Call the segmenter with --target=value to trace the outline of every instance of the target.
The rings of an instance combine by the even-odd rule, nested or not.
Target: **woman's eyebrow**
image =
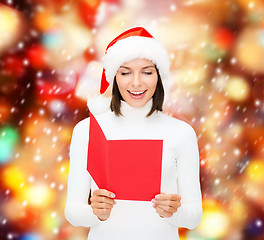
[[[151,65],[149,66],[144,67],[141,69],[151,68],[155,68],[155,66]]]
[[[124,66],[120,66],[120,68],[131,69],[128,67]]]

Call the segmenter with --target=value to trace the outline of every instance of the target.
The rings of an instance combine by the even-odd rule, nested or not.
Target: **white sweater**
[[[174,240],[179,239],[178,232],[178,227],[184,227],[190,229],[194,229],[199,225],[202,215],[202,202],[199,178],[199,156],[196,135],[192,127],[186,123],[177,119],[168,116],[160,112],[153,113],[150,117],[146,117],[151,107],[152,99],[142,108],[134,108],[122,101],[121,110],[123,116],[116,117],[114,113],[109,110],[104,114],[94,115],[108,140],[127,139],[159,139],[163,140],[162,172],[161,179],[161,192],[170,194],[175,193],[181,195],[181,206],[173,216],[169,218],[161,218],[153,207],[151,202],[143,201],[116,200],[117,204],[114,205],[110,216],[106,221],[101,221],[94,215],[91,207],[88,203],[89,190],[93,191],[98,188],[86,169],[87,161],[87,153],[89,137],[89,117],[81,121],[74,127],[70,149],[70,167],[69,171],[67,197],[65,211],[66,218],[72,225],[77,226],[92,227],[88,236],[88,240],[102,240],[106,239],[111,240],[159,240],[163,239],[170,240]]]

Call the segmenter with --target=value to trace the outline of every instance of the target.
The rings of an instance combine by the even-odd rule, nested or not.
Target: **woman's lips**
[[[128,89],[128,91],[130,95],[133,99],[142,99],[144,96],[147,90],[139,91],[129,91]]]

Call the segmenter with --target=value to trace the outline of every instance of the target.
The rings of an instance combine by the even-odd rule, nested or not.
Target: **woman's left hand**
[[[180,203],[181,197],[177,194],[166,194],[162,193],[157,195],[156,195],[154,199],[152,199],[153,206],[156,210],[157,213],[162,217],[163,217],[167,218],[172,216],[182,204]]]

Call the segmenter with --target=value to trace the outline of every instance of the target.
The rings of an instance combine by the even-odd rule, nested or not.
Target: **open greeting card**
[[[163,140],[107,140],[102,130],[94,116],[90,113],[90,126],[88,152],[87,165],[87,169],[99,188],[108,190],[116,194],[116,199],[128,200],[149,201],[157,194],[160,193],[162,158],[162,154]]]

